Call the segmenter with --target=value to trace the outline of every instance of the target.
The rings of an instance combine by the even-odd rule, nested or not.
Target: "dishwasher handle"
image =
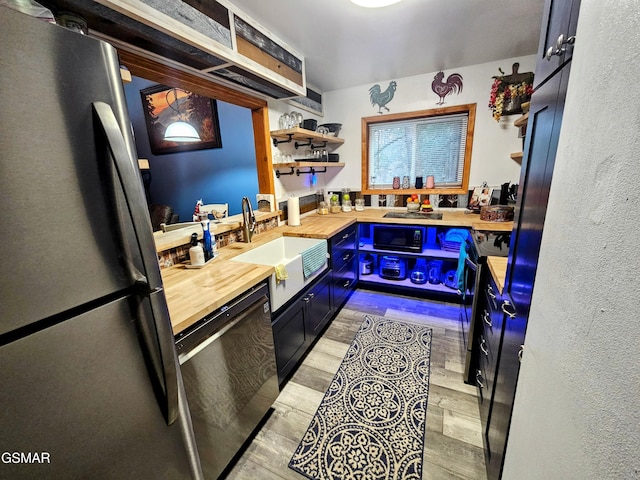
[[[217,331],[200,343],[195,346],[190,350],[179,355],[179,361],[181,365],[186,362],[219,339],[223,335],[256,311],[256,310],[261,309],[268,300],[267,295],[262,295],[257,301],[247,308]]]

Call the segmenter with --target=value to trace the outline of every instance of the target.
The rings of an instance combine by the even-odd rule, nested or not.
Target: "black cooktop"
[[[442,213],[430,212],[431,213],[413,212],[389,212],[382,217],[387,218],[394,218],[417,219],[442,219]]]
[[[511,232],[500,232],[478,231],[473,231],[472,236],[474,245],[479,257],[490,256],[499,256],[504,257],[508,256],[511,234]]]

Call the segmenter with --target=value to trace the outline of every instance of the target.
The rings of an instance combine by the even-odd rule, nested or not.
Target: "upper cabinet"
[[[580,5],[580,0],[546,0],[542,19],[543,29],[539,40],[538,57],[535,70],[534,85],[535,90],[542,84],[555,72],[568,62],[572,57],[575,39],[577,22]]]
[[[43,4],[57,12],[71,11],[85,18],[89,28],[89,33],[108,41],[120,49],[179,66],[213,77],[221,83],[276,99],[303,96],[307,94],[303,56],[290,47],[226,0],[100,0],[93,2],[82,0],[44,0]]]

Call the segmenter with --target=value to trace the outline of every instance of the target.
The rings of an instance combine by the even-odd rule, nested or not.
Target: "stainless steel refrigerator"
[[[132,132],[122,88],[116,51],[109,45],[0,6],[0,242],[2,259],[0,286],[0,478],[53,478],[174,479],[199,478],[200,470],[148,215]]]

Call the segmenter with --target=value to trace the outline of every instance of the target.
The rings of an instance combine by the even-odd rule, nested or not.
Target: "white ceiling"
[[[324,92],[375,82],[532,54],[537,51],[544,0],[404,0],[397,4],[379,9],[369,9],[356,6],[348,0],[229,0],[236,6],[304,56],[306,64],[306,76],[308,84]]]

